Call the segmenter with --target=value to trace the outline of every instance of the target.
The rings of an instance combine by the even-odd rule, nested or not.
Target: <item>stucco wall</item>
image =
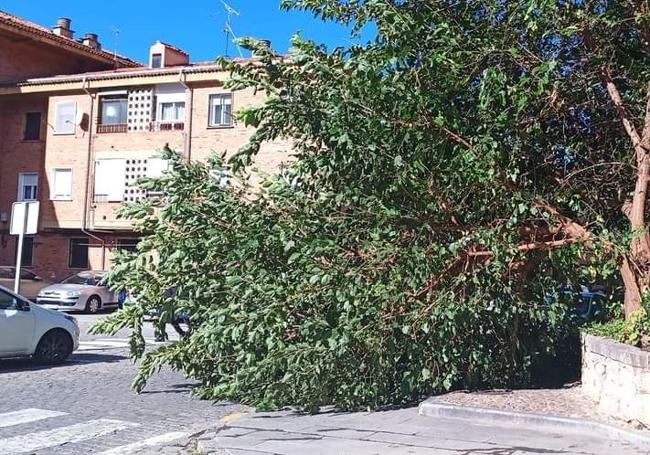
[[[583,390],[588,396],[597,401],[600,409],[615,417],[628,421],[638,421],[645,425],[650,427],[650,352],[646,351],[601,337],[583,334],[582,339],[582,378]]]

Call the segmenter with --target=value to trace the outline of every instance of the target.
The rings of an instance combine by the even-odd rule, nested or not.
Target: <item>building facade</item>
[[[205,160],[214,152],[233,153],[247,142],[252,130],[237,122],[233,114],[237,109],[262,103],[265,99],[252,91],[231,92],[223,87],[228,75],[213,63],[191,63],[188,54],[169,44],[158,42],[151,46],[147,64],[140,64],[101,50],[96,35],[88,34],[80,41],[69,32],[70,22],[63,18],[48,32],[62,53],[89,49],[88,56],[71,60],[68,68],[44,62],[43,66],[33,63],[0,68],[0,107],[0,265],[15,264],[16,239],[7,233],[13,201],[40,200],[39,233],[26,240],[22,263],[46,279],[61,279],[74,272],[89,269],[102,270],[110,268],[111,252],[117,248],[132,249],[138,240],[127,220],[117,220],[114,210],[122,204],[148,197],[136,184],[139,178],[159,176],[168,165],[158,154],[165,147],[176,150],[187,160]],[[279,142],[266,145],[257,157],[256,166],[265,172],[273,172],[287,156],[288,143]],[[0,57],[20,53],[11,40],[3,41],[0,33]],[[19,19],[1,12],[0,26],[10,18],[12,23]],[[41,50],[43,42],[34,39],[32,46]],[[45,34],[47,29],[34,25],[37,30]],[[98,63],[98,55],[110,60]],[[23,52],[24,58],[30,60],[32,54]],[[63,26],[63,36],[56,33]]]

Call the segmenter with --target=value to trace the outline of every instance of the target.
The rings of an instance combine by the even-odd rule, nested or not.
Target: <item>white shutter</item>
[[[76,101],[66,101],[62,102],[56,103],[55,108],[55,121],[54,128],[56,134],[74,134],[76,125],[75,123],[76,109]]]
[[[146,176],[150,178],[154,178],[161,177],[163,173],[167,171],[169,167],[169,161],[161,158],[149,158],[147,161],[147,171]]]
[[[105,159],[96,161],[95,174],[95,197],[98,201],[115,202],[123,202],[125,186],[125,175],[126,161],[123,159]]]
[[[72,196],[72,170],[68,168],[63,169],[55,169],[53,173],[53,181],[51,189],[51,199],[56,200],[71,200]]]
[[[19,181],[18,190],[17,201],[34,200],[37,198],[38,177],[38,173],[19,173]]]

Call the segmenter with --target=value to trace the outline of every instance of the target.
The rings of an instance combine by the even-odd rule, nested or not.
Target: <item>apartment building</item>
[[[159,155],[161,148],[170,147],[189,160],[205,160],[214,152],[232,153],[246,143],[252,131],[236,121],[233,115],[236,109],[264,102],[263,96],[250,91],[231,92],[223,87],[228,74],[212,62],[191,63],[188,53],[172,45],[158,41],[150,47],[149,60],[145,65],[101,50],[97,35],[88,34],[80,40],[75,39],[68,19],[61,19],[51,30],[18,19],[0,12],[0,57],[19,54],[31,63],[6,69],[0,62],[0,265],[14,264],[16,251],[15,238],[8,235],[8,220],[12,203],[17,200],[40,200],[39,234],[27,239],[22,262],[47,279],[59,279],[79,270],[110,268],[110,253],[116,248],[132,249],[139,239],[132,231],[128,220],[117,220],[114,209],[149,196],[136,185],[139,178],[157,176],[166,170],[167,164]],[[286,157],[287,143],[267,144],[255,163],[262,171],[273,172]],[[26,45],[24,41],[3,39],[3,25],[21,23],[19,32],[44,34],[53,44],[40,37],[29,42],[35,49],[32,55],[14,47]],[[49,60],[40,65],[31,62],[32,56],[52,45],[62,54],[71,56],[69,67],[52,65],[48,75]],[[242,59],[241,64],[248,64],[255,59]]]

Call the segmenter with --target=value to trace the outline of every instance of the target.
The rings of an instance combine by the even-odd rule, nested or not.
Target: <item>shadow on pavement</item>
[[[5,373],[10,373],[24,371],[32,371],[66,368],[76,366],[83,364],[106,363],[115,363],[127,359],[127,356],[123,355],[100,354],[90,353],[76,353],[71,356],[69,360],[59,365],[42,365],[35,362],[28,358],[5,359],[0,361],[0,374]]]

